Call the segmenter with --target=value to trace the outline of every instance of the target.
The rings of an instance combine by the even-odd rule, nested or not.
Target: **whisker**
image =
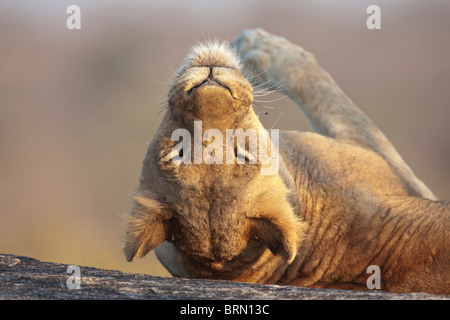
[[[253,89],[261,87],[269,83],[271,81],[269,80],[266,81],[260,84],[256,85],[252,85]],[[264,91],[264,88],[263,89]]]
[[[287,97],[286,95],[283,96],[275,99],[264,101],[265,100],[260,100],[254,99],[254,101],[263,103],[267,103],[279,101]]]
[[[157,114],[158,115],[162,113],[163,111],[167,110],[168,106],[168,104],[167,104],[162,107],[160,109]]]
[[[273,90],[280,91],[281,91],[281,90],[284,85],[280,79],[279,81],[269,87],[271,90],[273,87]]]
[[[276,124],[280,119],[283,114],[283,111],[279,116],[275,122],[271,127],[270,130],[272,130]]]
[[[255,93],[254,92],[253,96],[260,97],[270,95],[272,93],[277,92],[275,91],[259,91]]]
[[[167,82],[160,80],[156,80],[161,84],[162,84],[166,85],[171,86],[173,82],[171,81],[172,82]]]
[[[269,109],[274,109],[276,108],[264,105],[260,105],[255,103],[253,105],[256,107],[261,107]]]
[[[172,68],[170,68],[170,74],[172,78],[176,78],[178,75],[178,74],[177,70],[175,70]]]
[[[261,72],[257,74],[253,74],[252,72],[251,76],[254,78],[257,78],[258,77],[269,70],[271,67],[271,65],[269,65],[266,69]]]

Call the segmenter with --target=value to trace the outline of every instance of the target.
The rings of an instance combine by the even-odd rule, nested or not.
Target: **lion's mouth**
[[[203,86],[218,86],[223,88],[228,91],[233,98],[235,98],[234,97],[230,89],[230,88],[223,84],[219,81],[213,77],[210,76],[197,85],[194,86],[188,90],[187,91],[188,96],[196,89]]]

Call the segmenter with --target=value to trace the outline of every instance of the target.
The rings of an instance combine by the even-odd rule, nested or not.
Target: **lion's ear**
[[[289,262],[292,261],[296,251],[295,238],[290,237],[272,221],[265,219],[255,219],[252,229],[252,235],[257,239],[263,243],[274,255],[279,255],[285,260]]]
[[[290,264],[296,256],[300,241],[304,238],[306,224],[299,219],[295,214],[293,208],[286,199],[286,197],[276,197],[272,194],[265,194],[265,196],[259,198],[256,214],[250,219],[253,221],[252,228],[252,235],[263,243],[271,250],[273,254],[282,256]]]
[[[132,261],[137,257],[141,257],[145,255],[164,241],[169,238],[169,226],[171,215],[166,207],[156,199],[155,195],[148,195],[138,194],[133,196],[133,206],[130,214],[126,218],[126,234],[124,252],[127,261]]]

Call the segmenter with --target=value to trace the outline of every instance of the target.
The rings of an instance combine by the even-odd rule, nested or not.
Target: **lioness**
[[[124,252],[129,262],[155,248],[159,260],[174,276],[192,278],[226,279],[245,282],[286,284],[309,287],[367,290],[368,266],[375,265],[381,269],[381,290],[396,292],[420,291],[439,294],[450,294],[449,261],[450,203],[435,200],[434,196],[422,182],[417,179],[380,130],[349,99],[326,72],[321,69],[312,54],[280,37],[258,29],[244,31],[231,46],[216,43],[196,46],[178,71],[168,95],[168,107],[160,125],[149,143],[131,213],[128,217]],[[270,153],[279,150],[279,168],[276,174],[262,175],[260,169],[268,164],[259,160],[252,164],[248,150],[235,147],[232,156],[247,158],[244,164],[226,162],[207,164],[204,159],[185,163],[179,159],[194,159],[196,153],[205,151],[213,140],[205,135],[211,128],[226,136],[226,129],[265,132],[252,107],[253,85],[280,85],[282,91],[298,103],[318,133],[294,132],[280,132],[278,147],[270,143]],[[198,147],[180,149],[172,138],[174,131],[181,128],[190,132],[189,144]],[[243,64],[253,71],[252,85],[243,73]],[[200,137],[196,136],[195,121],[201,121]],[[223,158],[230,155],[229,148],[224,148]],[[251,142],[247,138],[245,146],[249,149]]]

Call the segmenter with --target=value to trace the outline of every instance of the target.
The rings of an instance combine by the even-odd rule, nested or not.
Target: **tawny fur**
[[[449,261],[450,203],[436,200],[430,190],[415,176],[380,130],[351,101],[318,64],[312,55],[284,39],[257,29],[245,31],[238,37],[231,48],[223,44],[202,45],[192,50],[178,72],[168,96],[168,109],[147,150],[133,207],[128,219],[126,240],[124,252],[128,261],[143,256],[154,248],[159,259],[174,276],[194,278],[226,279],[247,282],[289,284],[299,286],[367,290],[367,266],[376,264],[381,270],[381,290],[396,292],[421,291],[440,294],[450,294]],[[179,128],[188,129],[194,139],[194,121],[203,121],[202,134],[211,127],[220,130],[225,137],[225,129],[265,130],[252,109],[253,88],[242,72],[242,65],[235,50],[243,59],[244,64],[253,70],[256,77],[253,84],[281,85],[282,90],[299,104],[318,133],[284,132],[280,134],[280,168],[276,175],[261,175],[260,168],[265,164],[193,164],[178,163],[167,160],[176,142],[171,140],[172,131]],[[202,84],[207,78],[215,80],[215,84]]]

